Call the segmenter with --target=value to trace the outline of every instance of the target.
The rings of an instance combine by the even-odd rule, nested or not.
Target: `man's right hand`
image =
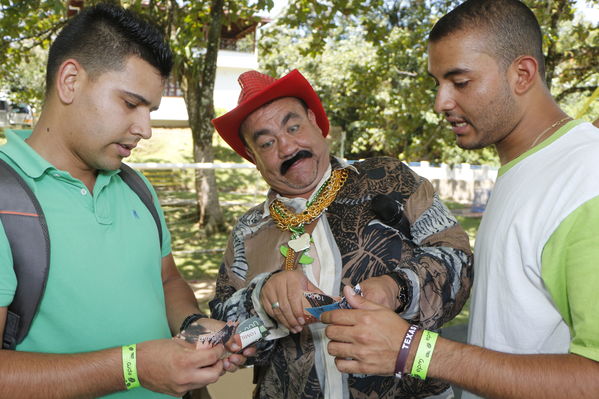
[[[138,374],[141,385],[150,390],[180,397],[187,392],[207,385],[216,382],[225,371],[221,358],[226,350],[221,343],[213,347],[205,346],[199,346],[196,350],[196,345],[177,339],[163,339],[144,342],[137,345],[137,366]]]
[[[293,333],[301,332],[306,322],[304,317],[303,300],[303,291],[322,292],[308,280],[301,270],[295,270],[293,271],[283,271],[275,274],[270,277],[263,286],[260,293],[260,300],[263,307],[270,317],[282,324]]]

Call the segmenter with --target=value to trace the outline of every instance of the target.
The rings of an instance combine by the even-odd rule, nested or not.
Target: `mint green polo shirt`
[[[16,350],[49,353],[76,353],[98,350],[155,339],[171,337],[167,319],[161,273],[161,258],[171,252],[169,233],[155,193],[149,183],[145,180],[153,195],[163,228],[163,245],[160,249],[156,224],[149,211],[139,198],[119,176],[119,171],[102,171],[98,174],[92,196],[83,183],[66,172],[57,169],[40,156],[20,137],[9,131],[7,135],[8,142],[0,148],[0,157],[11,165],[23,177],[37,197],[43,209],[48,225],[51,247],[51,261],[46,290],[28,335]],[[17,282],[12,267],[12,259],[4,231],[0,225],[0,306],[8,306],[12,301]],[[125,392],[108,395],[112,398],[143,398],[166,397],[140,388]]]

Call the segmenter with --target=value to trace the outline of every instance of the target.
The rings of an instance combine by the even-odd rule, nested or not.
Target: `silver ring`
[[[279,302],[274,302],[273,304],[272,302],[271,308],[272,306],[272,310],[274,310],[280,308],[280,306]]]

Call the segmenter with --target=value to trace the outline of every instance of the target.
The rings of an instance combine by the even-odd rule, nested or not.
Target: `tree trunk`
[[[187,86],[185,97],[193,140],[193,154],[195,162],[205,162],[209,163],[214,161],[214,154],[212,143],[214,129],[210,121],[214,118],[214,110],[213,97],[216,68],[223,14],[223,0],[212,0],[211,5],[211,21],[208,33],[207,47],[202,66],[199,61],[195,61],[192,67],[188,69],[186,74]],[[213,169],[196,169],[195,182],[200,226],[203,226],[207,233],[225,230],[224,218],[219,202],[215,173]]]

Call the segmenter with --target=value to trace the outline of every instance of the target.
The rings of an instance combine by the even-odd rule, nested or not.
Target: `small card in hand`
[[[207,343],[212,347],[218,344],[227,342],[233,335],[237,326],[237,322],[229,321],[221,330],[214,332],[207,329],[198,323],[193,323],[184,330],[179,333],[178,337],[183,339],[187,342],[194,343],[197,345]]]
[[[309,312],[308,319],[309,317],[308,323],[318,321],[322,313],[333,310],[342,309],[351,309],[351,307],[344,296],[337,300],[330,296],[323,294],[308,292],[304,292],[304,296],[311,307],[306,307],[305,310]],[[356,295],[362,295],[362,291],[358,283],[353,289]]]

